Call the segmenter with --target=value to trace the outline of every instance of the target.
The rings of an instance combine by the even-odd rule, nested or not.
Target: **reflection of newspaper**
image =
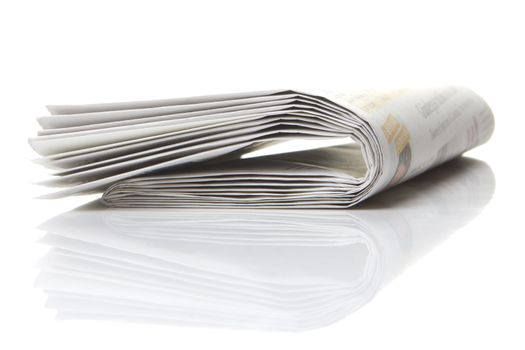
[[[491,169],[484,162],[461,157],[446,167],[441,167],[370,199],[356,211],[333,210],[299,210],[185,209],[176,211],[159,209],[108,209],[95,203],[61,214],[40,226],[47,232],[42,241],[52,247],[42,260],[36,285],[47,292],[47,307],[55,309],[59,319],[110,319],[145,322],[155,322],[194,326],[303,330],[326,326],[346,316],[371,300],[378,290],[398,274],[408,265],[434,248],[460,227],[476,217],[492,196],[495,184]]]
[[[316,207],[350,206],[387,187],[397,184],[484,142],[491,136],[494,123],[491,111],[482,99],[467,89],[455,87],[431,89],[404,89],[386,92],[369,91],[355,94],[316,95],[286,90],[150,101],[73,106],[51,106],[50,111],[55,115],[38,118],[44,130],[29,142],[42,157],[41,163],[59,169],[54,179],[44,182],[49,185],[67,187],[49,197],[105,190],[105,203],[115,206],[193,206],[206,204],[213,206],[251,205],[267,207],[293,206]],[[355,144],[253,159],[239,159],[241,155],[277,142],[296,139],[327,139],[332,138],[351,138]]]

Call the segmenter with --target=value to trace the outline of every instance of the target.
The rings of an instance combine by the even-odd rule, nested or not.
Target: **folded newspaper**
[[[103,200],[106,205],[117,207],[238,207],[349,207],[378,192],[415,176],[428,169],[453,158],[489,139],[495,126],[492,112],[482,98],[466,88],[452,86],[443,88],[403,89],[384,91],[365,91],[349,94],[308,93],[291,90],[280,90],[146,101],[80,105],[60,105],[47,107],[52,115],[37,118],[42,128],[37,137],[30,138],[30,144],[42,157],[39,162],[56,170],[53,178],[42,183],[63,188],[45,197],[54,198],[75,194],[104,191]],[[297,139],[306,140],[344,139],[353,141],[343,145],[249,158],[242,157],[273,144]]]

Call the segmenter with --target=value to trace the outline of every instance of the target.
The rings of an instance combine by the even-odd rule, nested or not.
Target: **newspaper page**
[[[370,122],[381,142],[382,150],[385,154],[382,179],[376,186],[376,192],[397,184],[458,156],[464,152],[486,142],[492,134],[494,127],[493,114],[485,101],[469,89],[452,86],[441,88],[402,89],[386,91],[367,91],[351,94],[337,94],[334,98]]]

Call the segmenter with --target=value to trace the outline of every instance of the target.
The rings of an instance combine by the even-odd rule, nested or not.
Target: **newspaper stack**
[[[268,207],[348,207],[388,187],[395,185],[448,160],[488,140],[493,131],[494,119],[489,107],[480,97],[466,88],[453,87],[385,91],[368,91],[351,94],[312,94],[289,90],[282,90],[149,101],[48,107],[52,115],[37,119],[43,129],[38,136],[30,139],[31,146],[42,156],[40,163],[59,170],[44,184],[64,188],[47,196],[51,198],[96,191],[105,191],[103,196],[105,204],[116,207],[243,206]],[[297,139],[337,139],[349,138],[355,142],[349,145],[242,160],[243,155],[274,143]]]

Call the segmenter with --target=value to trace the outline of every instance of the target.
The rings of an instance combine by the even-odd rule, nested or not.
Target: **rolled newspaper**
[[[494,127],[493,113],[483,99],[468,89],[451,86],[442,88],[404,89],[385,91],[366,91],[349,94],[315,94],[289,90],[281,90],[148,101],[47,107],[53,115],[37,118],[43,130],[29,142],[42,157],[39,161],[46,166],[59,169],[53,178],[42,184],[66,188],[45,197],[51,198],[96,191],[104,191],[103,200],[109,206],[172,207],[214,206],[297,207],[349,207],[384,189],[404,181],[489,140]],[[327,139],[346,138],[354,142],[346,145],[246,159],[241,156],[275,143],[296,139]]]

